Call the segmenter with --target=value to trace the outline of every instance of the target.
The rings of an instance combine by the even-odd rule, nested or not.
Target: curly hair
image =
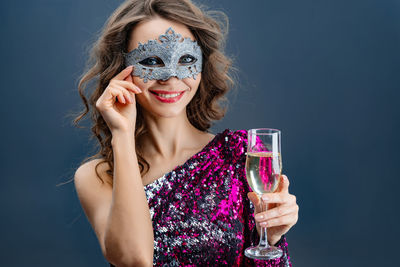
[[[79,121],[90,112],[93,123],[91,129],[93,136],[97,138],[100,146],[98,153],[83,160],[83,162],[99,157],[103,160],[96,165],[96,174],[102,180],[97,170],[98,166],[102,163],[108,163],[110,168],[105,172],[113,179],[113,152],[111,144],[112,134],[105,121],[95,106],[96,101],[102,94],[108,85],[111,79],[124,69],[124,59],[121,52],[127,50],[130,34],[138,22],[149,20],[155,17],[159,17],[185,25],[191,31],[202,50],[203,56],[202,77],[197,92],[186,108],[187,117],[192,125],[202,131],[207,131],[211,126],[213,121],[221,119],[225,114],[227,108],[223,104],[226,100],[225,95],[235,84],[231,74],[233,61],[226,56],[223,51],[228,30],[228,18],[222,11],[203,11],[203,6],[197,6],[189,0],[128,0],[121,4],[108,19],[97,40],[91,49],[86,69],[80,77],[78,90],[85,107],[73,121],[74,125],[78,126]],[[141,154],[140,139],[147,131],[145,126],[142,112],[139,104],[137,104],[137,118],[135,131],[136,149],[140,170],[143,176],[151,167]],[[83,93],[91,81],[95,86],[88,100]]]

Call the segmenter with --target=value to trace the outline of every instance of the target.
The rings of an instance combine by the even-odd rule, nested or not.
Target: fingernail
[[[268,201],[269,200],[268,196],[262,196],[262,198],[264,201]]]
[[[142,90],[138,87],[136,87],[139,92],[142,93]]]
[[[264,218],[264,216],[260,214],[257,214],[255,217],[256,220],[260,220]]]
[[[260,224],[261,227],[266,227],[267,225],[267,223],[265,222],[263,222],[261,223]]]

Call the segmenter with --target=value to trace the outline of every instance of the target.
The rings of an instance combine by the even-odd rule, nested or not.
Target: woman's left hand
[[[287,176],[281,174],[281,180],[278,189],[273,193],[266,193],[262,195],[263,202],[268,205],[267,211],[261,212],[260,200],[255,192],[249,192],[248,196],[255,207],[255,211],[254,213],[258,232],[261,236],[261,229],[260,224],[268,228],[267,235],[268,241],[270,245],[274,245],[280,240],[281,236],[288,232],[291,227],[297,223],[299,207],[296,202],[296,197],[288,192],[289,182]]]

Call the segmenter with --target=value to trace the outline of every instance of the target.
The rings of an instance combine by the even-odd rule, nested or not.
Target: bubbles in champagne
[[[279,183],[281,172],[281,157],[279,153],[265,152],[250,152],[247,154],[246,165],[246,175],[248,183],[254,192],[258,194],[273,192],[277,189]]]

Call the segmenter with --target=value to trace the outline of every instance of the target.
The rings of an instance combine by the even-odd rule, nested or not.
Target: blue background
[[[226,12],[231,21],[226,53],[233,57],[238,68],[238,88],[229,95],[231,101],[228,115],[212,128],[215,133],[226,128],[237,129],[268,127],[282,129],[284,173],[291,179],[290,191],[297,196],[300,208],[299,221],[288,233],[289,248],[294,266],[396,266],[399,244],[399,213],[397,192],[400,184],[398,162],[400,117],[398,104],[400,97],[400,0],[304,0],[256,1],[200,1],[211,8]],[[77,89],[78,78],[84,68],[88,49],[108,17],[122,1],[100,0],[56,0],[16,1],[6,0],[0,2],[1,103],[0,160],[2,176],[0,183],[1,218],[0,223],[0,266],[108,266],[102,256],[96,237],[81,208],[72,182],[57,186],[70,180],[82,159],[95,153],[93,140],[89,140],[90,130],[73,128],[69,114],[83,108]]]

